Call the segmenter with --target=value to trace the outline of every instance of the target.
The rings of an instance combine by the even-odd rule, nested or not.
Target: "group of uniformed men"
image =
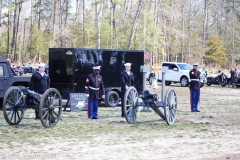
[[[103,92],[102,95],[103,100],[105,97],[105,91],[102,76],[98,73],[100,73],[100,67],[102,66],[96,66],[91,68],[93,68],[93,73],[92,73],[87,76],[85,88],[87,96],[89,99],[88,118],[93,119],[98,119],[98,100],[101,96],[100,90]],[[124,66],[125,66],[125,70],[121,72],[121,99],[122,103],[124,100],[124,95],[126,91],[128,88],[129,87],[134,85],[134,76],[132,72],[130,71],[131,69],[131,63],[125,63]],[[124,117],[123,107],[123,103],[122,104],[121,108],[122,112],[121,113],[121,117]]]
[[[98,119],[98,100],[101,96],[100,89],[102,92],[102,97],[104,100],[105,96],[105,92],[103,80],[102,76],[98,73],[100,73],[100,67],[102,66],[94,66],[93,69],[93,73],[89,74],[86,79],[86,83],[85,87],[86,93],[89,98],[88,118],[93,119]],[[199,71],[198,70],[198,63],[194,63],[193,65],[193,69],[189,72],[190,82],[190,97],[191,111],[194,112],[201,112],[198,108],[198,104],[200,95],[200,87],[201,85],[200,80],[200,76],[201,72]],[[38,93],[42,94],[48,89],[50,85],[50,81],[49,77],[44,71],[45,64],[41,63],[37,66],[39,67],[39,71],[34,73],[31,78],[30,86],[30,90],[33,90]],[[125,63],[124,66],[125,66],[125,70],[121,72],[121,100],[123,103],[125,93],[128,88],[129,87],[134,85],[134,76],[132,72],[131,71],[131,63]],[[123,110],[123,104],[122,102],[121,109],[121,117],[125,117]],[[38,112],[39,111],[35,110],[36,115],[36,119],[40,118],[39,117]]]

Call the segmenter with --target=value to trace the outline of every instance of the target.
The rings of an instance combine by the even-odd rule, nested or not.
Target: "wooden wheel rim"
[[[137,108],[136,103],[138,100],[138,95],[137,90],[133,87],[129,87],[125,94],[124,98],[123,107],[125,117],[128,123],[132,124],[135,123],[135,122],[137,118],[138,106]]]
[[[169,88],[166,93],[164,105],[164,109],[165,117],[167,124],[170,125],[174,123],[177,115],[177,106],[178,108],[177,100],[177,96],[175,90],[173,88]]]

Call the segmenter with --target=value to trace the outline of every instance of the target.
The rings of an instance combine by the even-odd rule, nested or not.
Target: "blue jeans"
[[[190,89],[190,97],[191,111],[197,111],[198,110],[198,106],[200,95],[200,90],[196,90]]]
[[[92,117],[97,118],[98,116],[98,98],[89,98],[89,104],[90,102],[89,107],[89,118],[94,118]]]

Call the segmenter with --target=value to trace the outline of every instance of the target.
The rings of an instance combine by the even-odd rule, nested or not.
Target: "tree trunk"
[[[184,26],[185,28],[184,23],[184,16],[185,18],[184,13],[184,4],[182,4],[182,15],[181,24],[182,22],[181,27],[182,32],[181,35],[181,61],[183,64],[184,54],[184,39],[185,33]]]
[[[97,31],[97,48],[100,49],[101,47],[101,26],[99,18],[99,15],[102,9],[102,5],[101,3],[98,11],[99,2],[96,1],[98,0],[95,0],[95,20]]]
[[[234,16],[235,12],[235,3],[233,0],[232,4],[233,2],[233,4],[232,8],[233,6],[232,11],[232,20],[231,18],[232,24],[232,51],[231,60],[231,64],[233,67],[234,61],[235,47],[235,20]]]
[[[54,46],[55,32],[56,34],[55,30],[56,22],[56,7],[57,3],[56,0],[54,0],[53,3],[52,19],[52,27],[51,25],[52,29],[51,27],[52,34],[51,39],[51,46]]]
[[[2,2],[3,4],[2,0],[0,0],[0,15],[2,15]],[[0,27],[2,27],[2,20],[0,20]]]
[[[118,49],[118,38],[116,24],[115,16],[116,4],[113,0],[111,0],[112,8],[112,25],[114,33],[113,34],[113,39],[115,48]]]
[[[82,9],[83,15],[82,14],[83,18],[83,23],[82,21],[83,27],[82,25],[83,31],[83,35],[82,33],[83,37],[83,47],[84,49],[86,45],[85,32],[85,0],[82,0],[83,6],[83,11]]]
[[[137,27],[140,14],[143,4],[143,2],[144,1],[140,0],[138,8],[134,21],[134,23],[133,23],[130,35],[129,43],[128,44],[128,48],[126,49],[130,50],[133,38],[135,35],[135,34]]]
[[[38,2],[37,9],[38,23],[38,28],[40,31],[41,21],[41,13],[42,1],[40,0]]]
[[[191,16],[192,4],[192,0],[190,0],[189,4],[189,8],[188,21],[188,61],[186,62],[190,63],[191,53],[191,24],[192,26],[191,21]]]
[[[205,54],[205,43],[207,31],[207,23],[208,9],[208,0],[204,0],[204,18],[203,27],[202,42],[202,53],[201,64],[203,64],[203,58]]]

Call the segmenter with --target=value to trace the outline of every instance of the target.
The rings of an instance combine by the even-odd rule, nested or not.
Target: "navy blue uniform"
[[[199,111],[198,108],[198,104],[200,96],[200,85],[201,87],[200,78],[200,74],[202,73],[194,69],[193,69],[189,72],[190,82],[190,97],[191,111],[194,112]]]
[[[121,74],[121,104],[122,112],[121,116],[124,117],[123,107],[124,97],[126,90],[126,86],[131,87],[129,86],[134,86],[134,76],[132,72],[130,72],[129,76],[128,73],[126,71],[122,71]]]
[[[40,74],[42,73],[36,72],[32,75],[30,82],[30,87],[29,89],[34,91],[40,94],[43,94],[50,86],[50,79],[49,77],[45,72],[43,76]]]
[[[38,94],[43,94],[50,86],[50,79],[49,77],[45,72],[42,77],[41,73],[37,72],[35,72],[32,76],[30,82],[30,87],[29,89],[34,91],[35,92],[40,93]],[[36,108],[35,111],[36,119],[40,118],[39,117],[38,111]]]
[[[105,95],[105,91],[103,81],[102,76],[98,74],[98,76],[92,73],[87,76],[85,88],[86,92],[86,94],[89,94],[89,113],[88,117],[92,119],[97,119],[98,117],[98,99],[102,97],[101,92],[104,96]]]

